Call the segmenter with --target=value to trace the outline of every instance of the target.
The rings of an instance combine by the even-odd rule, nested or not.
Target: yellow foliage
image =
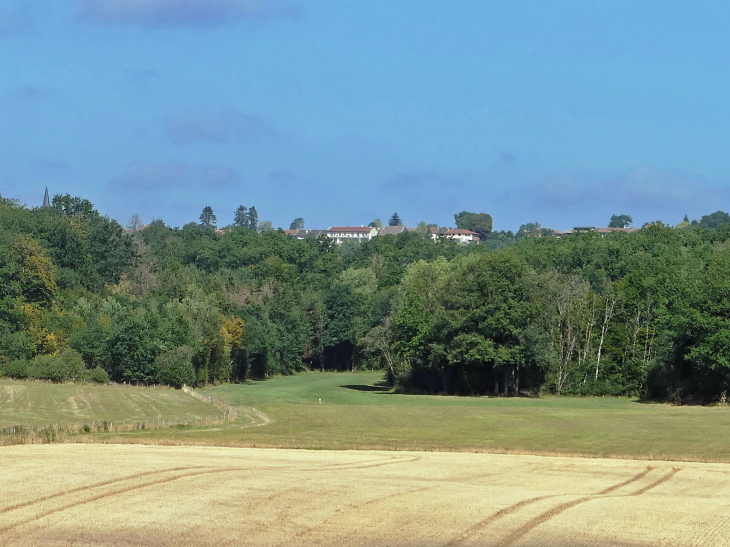
[[[223,338],[225,345],[232,351],[239,349],[242,342],[244,322],[241,318],[237,317],[228,318],[221,314],[221,320],[222,324],[219,333]]]
[[[110,286],[107,285],[107,288],[114,294],[127,296],[131,294],[132,284],[128,277],[126,273],[122,273],[119,280],[117,284]]]
[[[20,309],[23,313],[25,320],[29,326],[36,327],[40,325],[44,318],[44,312],[37,304],[24,303],[19,305]]]
[[[42,340],[41,353],[54,356],[58,356],[65,347],[66,345],[66,340],[62,333],[54,332],[50,332],[45,335]]]
[[[20,267],[18,275],[23,295],[29,299],[39,301],[47,301],[53,298],[58,289],[55,280],[56,269],[51,259],[45,256],[43,248],[39,242],[25,235],[20,235],[12,245],[12,254]]]

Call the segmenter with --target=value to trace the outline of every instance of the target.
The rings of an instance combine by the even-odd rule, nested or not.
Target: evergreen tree
[[[298,216],[290,225],[290,229],[293,230],[300,230],[304,229],[305,222],[303,218],[299,217]]]
[[[255,232],[258,228],[258,214],[255,207],[253,205],[248,212],[248,227]]]
[[[234,226],[239,227],[248,227],[249,221],[247,213],[248,209],[245,205],[240,205],[235,212],[234,217]]]
[[[389,226],[399,226],[403,225],[403,223],[396,211],[393,215],[389,220]]]
[[[216,215],[214,214],[213,210],[210,206],[206,206],[200,216],[200,226],[214,228],[217,221]]]

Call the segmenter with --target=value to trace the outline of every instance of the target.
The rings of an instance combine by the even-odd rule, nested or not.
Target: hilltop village
[[[633,219],[628,214],[612,215],[608,227],[579,226],[563,231],[544,227],[537,223],[522,224],[516,232],[492,230],[493,220],[490,214],[463,211],[454,215],[456,228],[439,226],[421,221],[414,227],[406,227],[397,213],[393,213],[385,226],[378,218],[367,225],[331,226],[326,229],[305,229],[303,218],[296,218],[287,229],[277,228],[290,238],[302,240],[326,237],[336,245],[352,242],[366,242],[380,236],[397,236],[404,233],[417,233],[432,241],[451,240],[460,245],[478,244],[482,243],[495,248],[506,246],[522,239],[536,239],[547,237],[559,239],[578,233],[594,233],[604,237],[613,232],[633,233],[654,224],[664,226],[663,222],[643,223],[641,228],[632,227]],[[234,213],[234,223],[218,228],[216,214],[210,206],[206,206],[200,216],[200,223],[192,222],[188,224],[209,228],[219,235],[225,234],[237,227],[245,227],[257,232],[276,231],[271,221],[259,220],[256,208],[240,205]],[[674,227],[678,229],[715,229],[730,222],[730,215],[722,211],[718,211],[691,222],[687,216]],[[83,200],[66,195],[55,195],[52,201],[46,188],[41,208],[59,207],[63,209],[78,207]],[[129,220],[124,231],[129,234],[140,232],[155,224],[165,226],[161,219],[154,219],[148,224],[143,224],[136,213]]]

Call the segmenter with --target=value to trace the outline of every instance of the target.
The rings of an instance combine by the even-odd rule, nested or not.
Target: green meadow
[[[238,385],[232,384],[204,388],[203,393],[231,404],[240,413],[236,423],[223,426],[185,430],[140,431],[104,436],[99,440],[322,449],[367,449],[477,451],[714,461],[730,461],[730,407],[673,406],[665,404],[650,404],[627,398],[599,398],[549,397],[540,398],[464,397],[394,394],[385,387],[380,372],[328,373],[313,372]]]

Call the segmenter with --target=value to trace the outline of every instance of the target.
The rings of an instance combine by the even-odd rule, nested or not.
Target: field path
[[[2,545],[288,545],[567,546],[590,545],[639,546],[730,546],[730,465],[480,454],[353,451],[347,452],[124,445],[65,445],[8,446],[0,451],[0,539]]]

